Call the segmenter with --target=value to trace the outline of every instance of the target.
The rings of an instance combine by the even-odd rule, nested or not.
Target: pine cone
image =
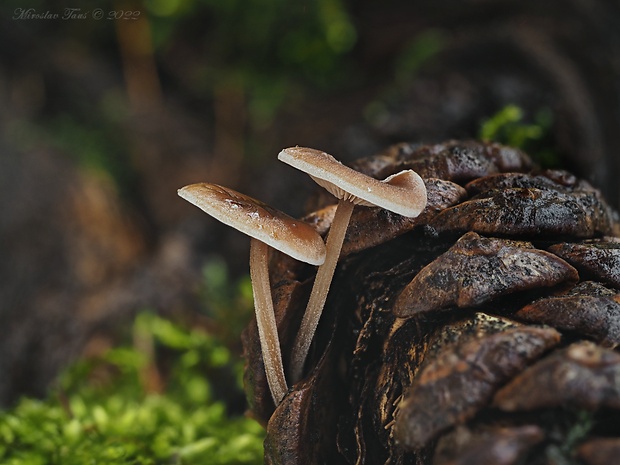
[[[429,146],[401,144],[353,165],[358,170],[381,179],[403,169],[414,169],[425,179],[429,203],[419,218],[405,218],[378,208],[356,207],[303,379],[293,386],[281,404],[274,408],[264,376],[255,322],[245,330],[247,396],[254,416],[267,425],[266,464],[346,463],[355,464],[433,464],[600,463],[620,450],[620,355],[613,349],[620,344],[620,247],[617,218],[596,189],[564,171],[537,171],[525,153],[497,144],[453,141]],[[311,286],[315,269],[274,252],[270,268],[274,301],[286,365]],[[328,205],[305,218],[322,233],[327,232],[335,206]]]

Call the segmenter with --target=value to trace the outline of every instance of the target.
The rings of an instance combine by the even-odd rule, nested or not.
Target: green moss
[[[551,139],[551,129],[553,122],[553,116],[549,109],[540,109],[531,117],[527,117],[522,109],[515,105],[507,105],[482,123],[479,135],[480,139],[487,141],[494,141],[524,150],[540,165],[545,168],[561,167],[561,161]]]
[[[78,362],[63,375],[56,390],[45,400],[23,399],[11,410],[0,413],[0,463],[11,465],[64,464],[183,464],[198,463],[221,464],[262,464],[264,430],[256,422],[237,414],[231,414],[229,404],[217,392],[222,390],[217,374],[227,369],[240,374],[241,364],[215,337],[199,330],[186,330],[149,312],[137,316],[134,326],[134,347],[121,347],[110,350],[97,359]],[[240,391],[240,377],[236,376],[238,385],[226,389]]]

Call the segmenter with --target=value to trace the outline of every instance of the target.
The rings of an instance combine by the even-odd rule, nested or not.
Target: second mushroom
[[[296,259],[314,265],[321,265],[325,258],[325,246],[321,237],[310,225],[295,219],[257,200],[235,191],[215,184],[199,183],[183,187],[177,193],[183,198],[222,222],[252,237],[250,249],[250,272],[254,297],[254,303],[259,336],[267,380],[275,405],[279,404],[288,390],[284,373],[280,346],[273,306],[268,269],[268,250],[270,246]]]
[[[307,307],[295,342],[292,355],[291,378],[293,382],[301,380],[307,355],[322,313],[353,209],[355,205],[380,207],[406,217],[417,217],[426,206],[427,196],[424,182],[418,174],[411,170],[406,170],[391,176],[382,181],[367,176],[344,165],[327,153],[314,149],[298,147],[293,147],[281,150],[278,159],[308,174],[318,184],[323,187],[338,199],[338,206],[327,238],[325,262],[318,269]]]

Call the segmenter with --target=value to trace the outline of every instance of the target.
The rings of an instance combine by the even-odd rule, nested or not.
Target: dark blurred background
[[[223,184],[263,200],[294,215],[301,215],[313,183],[276,160],[279,149],[294,144],[324,149],[345,162],[374,153],[390,143],[479,137],[482,123],[512,103],[520,108],[517,118],[526,130],[525,147],[543,164],[568,167],[601,188],[612,204],[619,206],[620,142],[620,4],[613,0],[551,0],[543,2],[500,0],[369,1],[323,0],[152,0],[127,2],[7,0],[0,9],[0,405],[8,405],[21,395],[43,395],[59,370],[73,360],[105,349],[123,334],[137,311],[148,308],[174,318],[197,321],[217,331],[226,331],[207,295],[213,280],[234,281],[247,274],[248,241],[177,197],[178,187],[203,180]]]

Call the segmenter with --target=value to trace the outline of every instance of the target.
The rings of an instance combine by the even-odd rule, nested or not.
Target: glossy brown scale
[[[524,188],[495,189],[485,192],[463,203],[445,210],[432,220],[429,225],[436,233],[473,231],[483,234],[505,236],[520,236],[546,238],[556,237],[561,238],[567,236],[578,238],[587,238],[611,234],[612,230],[612,222],[604,204],[594,191],[580,191],[569,193],[528,187]]]
[[[504,295],[535,288],[556,286],[566,281],[575,282],[578,278],[576,270],[553,254],[535,249],[530,243],[501,239],[486,238],[472,232],[461,237],[453,247],[418,273],[400,294],[393,309],[397,316],[406,318],[423,313],[440,310],[450,307],[466,308],[478,305]]]
[[[614,463],[620,456],[620,438],[605,438],[603,437],[591,439],[583,443],[578,447],[577,452],[578,457],[588,465],[606,465]]]
[[[551,325],[559,329],[574,332],[592,338],[604,347],[614,348],[620,345],[620,294],[597,283],[585,281],[579,284],[568,293],[539,299],[522,308],[513,315],[517,319],[537,323]]]
[[[620,289],[620,243],[615,239],[603,239],[586,241],[579,243],[562,243],[551,246],[548,250],[553,253],[561,257],[578,269],[581,274],[585,277],[595,279],[608,284],[616,288]]]
[[[579,182],[574,176],[567,172],[558,170],[547,170],[539,173],[501,173],[480,178],[470,182],[465,186],[468,192],[472,197],[492,190],[502,189],[523,188],[534,188],[544,190],[567,191],[574,190],[576,187],[582,190],[593,190],[591,186],[583,181]]]
[[[443,351],[416,376],[411,385],[405,392],[395,419],[395,436],[403,446],[412,449],[420,449],[441,432],[454,425],[464,423],[478,412],[480,408],[489,402],[497,388],[512,377],[521,372],[526,366],[560,341],[560,333],[550,328],[518,327],[460,344],[450,350]]]
[[[544,432],[540,427],[532,425],[507,428],[498,428],[487,430],[473,431],[461,426],[451,433],[444,436],[438,443],[433,460],[433,465],[474,465],[483,464],[508,465],[519,464],[530,450],[545,438]]]
[[[594,410],[602,408],[620,409],[620,354],[600,347],[588,341],[573,344],[546,357],[522,372],[496,394],[493,404],[504,411],[524,411],[561,406]]]
[[[495,144],[484,144],[473,141],[450,141],[446,143],[420,147],[409,154],[399,157],[394,165],[386,167],[378,173],[380,177],[405,169],[412,169],[425,178],[438,178],[463,184],[473,179],[507,170],[521,171],[530,168],[531,162],[523,153],[517,150]]]

